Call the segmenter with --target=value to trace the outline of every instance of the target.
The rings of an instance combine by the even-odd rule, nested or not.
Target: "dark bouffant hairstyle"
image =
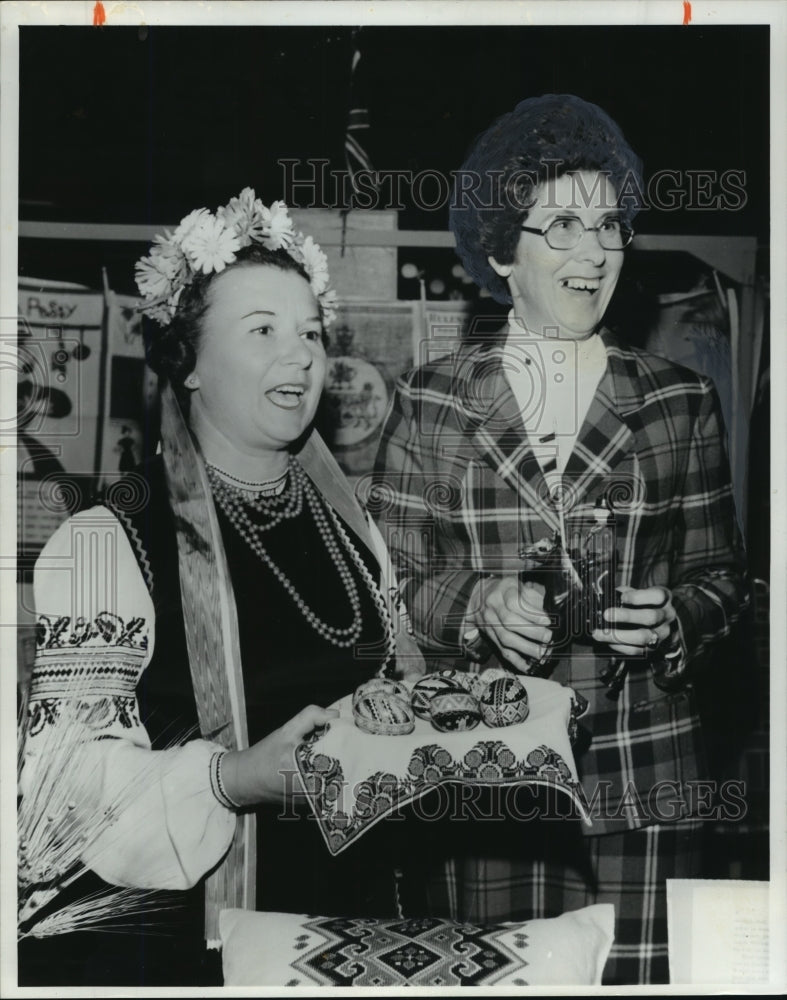
[[[201,333],[203,319],[209,305],[209,290],[218,273],[198,274],[190,284],[184,288],[178,303],[176,315],[168,327],[163,330],[153,324],[149,325],[146,332],[146,352],[148,364],[160,376],[165,376],[182,402],[187,398],[188,393],[183,386],[184,379],[193,371],[196,364],[198,343]],[[297,273],[308,283],[310,279],[306,271],[284,250],[272,251],[259,244],[251,244],[237,252],[235,262],[226,269],[259,264]]]
[[[469,276],[502,304],[512,303],[506,281],[495,273],[487,259],[489,255],[506,265],[514,260],[522,225],[535,198],[535,189],[546,180],[582,170],[606,173],[621,198],[620,208],[629,223],[640,207],[639,193],[642,189],[641,162],[628,145],[618,125],[599,107],[572,95],[547,95],[522,101],[512,112],[505,114],[477,139],[455,178],[450,214],[450,227],[455,236],[458,254]]]

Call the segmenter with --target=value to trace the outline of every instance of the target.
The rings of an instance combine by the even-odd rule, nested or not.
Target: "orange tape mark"
[[[94,7],[93,16],[93,26],[103,26],[106,20],[106,16],[103,4],[101,0],[97,0]]]
[[[690,23],[692,14],[691,4],[688,0],[684,0],[683,5],[683,25],[687,25]]]

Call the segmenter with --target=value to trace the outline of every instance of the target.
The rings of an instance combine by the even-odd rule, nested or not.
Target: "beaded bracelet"
[[[224,806],[229,809],[237,810],[241,807],[228,796],[222,782],[221,773],[221,763],[228,750],[221,750],[214,753],[210,760],[209,769],[211,789],[216,799]]]

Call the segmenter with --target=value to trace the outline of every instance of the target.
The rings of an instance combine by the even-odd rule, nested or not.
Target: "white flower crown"
[[[140,259],[135,266],[136,283],[144,300],[139,310],[161,325],[167,327],[175,316],[180,295],[198,274],[219,273],[236,260],[236,252],[255,242],[272,251],[283,249],[306,271],[313,291],[320,304],[323,322],[326,327],[336,318],[337,294],[330,288],[326,256],[312,238],[295,231],[285,203],[278,200],[266,208],[252,188],[248,187],[213,214],[205,208],[194,210],[182,220],[173,234],[166,230],[164,236],[157,235],[149,256]]]

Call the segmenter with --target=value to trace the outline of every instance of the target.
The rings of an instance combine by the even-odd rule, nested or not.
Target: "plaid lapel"
[[[551,500],[548,486],[525,429],[517,402],[503,367],[503,354],[501,346],[472,348],[472,355],[466,357],[459,391],[469,426],[473,456],[493,469],[503,482],[522,498],[532,512],[536,512],[551,531],[560,531],[560,518]]]
[[[627,417],[644,405],[634,364],[618,346],[613,336],[606,330],[602,335],[607,351],[607,367],[584,420],[564,473],[564,478],[571,486],[566,492],[566,510],[573,508],[605,481],[609,485],[614,477],[614,471],[634,451],[635,437]]]

